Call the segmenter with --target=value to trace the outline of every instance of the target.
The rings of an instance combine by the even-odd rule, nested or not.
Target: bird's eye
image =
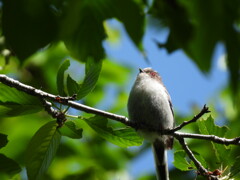
[[[158,74],[155,72],[151,72],[149,73],[151,77],[154,77]]]

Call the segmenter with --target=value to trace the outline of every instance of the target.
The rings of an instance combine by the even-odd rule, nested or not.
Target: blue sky
[[[153,39],[157,39],[161,42],[165,42],[168,34],[167,30],[158,31],[152,28],[148,28],[144,37],[143,44],[149,60],[150,64],[146,62],[142,54],[137,49],[129,38],[122,25],[115,20],[111,20],[110,23],[111,27],[115,28],[120,30],[121,38],[117,44],[113,44],[106,42],[104,44],[108,57],[117,61],[118,62],[136,68],[130,81],[129,92],[138,72],[138,68],[151,67],[159,72],[163,79],[163,81],[167,88],[171,96],[175,111],[185,114],[191,113],[191,107],[193,104],[201,107],[205,104],[208,103],[211,98],[218,98],[219,89],[223,88],[226,85],[228,77],[228,73],[218,65],[220,57],[224,55],[224,46],[220,43],[216,48],[213,57],[212,70],[207,74],[203,74],[191,60],[180,50],[169,55],[164,49],[159,49],[154,42]],[[155,171],[151,150],[149,150],[140,157],[130,163],[129,168],[130,175],[134,177],[138,176],[140,171],[142,174]],[[172,166],[173,157],[171,153],[169,153],[169,165]]]

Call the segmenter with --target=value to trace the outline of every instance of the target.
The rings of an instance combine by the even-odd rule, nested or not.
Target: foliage
[[[76,99],[93,107],[97,107],[111,98],[110,96],[114,97],[115,101],[108,104],[108,111],[125,115],[127,96],[125,91],[130,72],[130,68],[109,60],[106,56],[103,42],[107,37],[108,28],[104,25],[108,19],[114,18],[122,23],[128,35],[139,51],[143,52],[142,40],[144,36],[146,26],[153,26],[160,29],[169,28],[169,33],[166,42],[157,42],[158,47],[164,48],[170,53],[182,49],[203,72],[211,71],[212,58],[216,45],[220,42],[224,44],[227,55],[227,64],[230,76],[229,81],[230,86],[223,90],[221,100],[225,106],[222,115],[219,111],[211,112],[219,115],[230,128],[217,126],[211,116],[187,127],[187,131],[205,134],[211,134],[230,138],[239,136],[239,130],[240,106],[237,106],[237,111],[233,111],[234,104],[240,103],[239,82],[240,56],[239,22],[240,16],[239,12],[240,6],[239,1],[213,0],[208,1],[158,0],[151,1],[137,0],[67,0],[56,1],[34,0],[3,0],[0,7],[1,17],[0,30],[1,34],[0,47],[2,54],[0,58],[0,73],[9,75],[25,83],[53,94],[57,94],[61,96],[72,96],[76,94]],[[147,146],[141,146],[137,152],[125,147],[142,145],[142,140],[133,129],[99,116],[91,116],[85,113],[72,110],[54,103],[55,108],[63,112],[67,112],[67,120],[60,126],[48,116],[44,110],[43,103],[40,99],[0,83],[0,179],[22,178],[21,167],[26,167],[28,179],[110,179],[122,177],[126,172],[127,163],[142,154]],[[239,147],[231,146],[227,147],[223,145],[195,140],[190,140],[188,143],[197,159],[207,168],[212,171],[219,168],[225,170],[221,177],[230,178],[239,178]],[[174,164],[177,169],[172,169],[171,177],[180,179],[193,178],[196,174],[188,172],[197,169],[188,158],[177,142],[175,142]],[[178,113],[175,118],[180,123],[193,115],[182,117]],[[147,20],[153,18],[160,22],[160,27],[156,24],[150,24]],[[111,85],[116,92],[111,95],[105,91]],[[139,179],[155,179],[152,175],[144,175]],[[214,111],[214,107],[210,110]]]

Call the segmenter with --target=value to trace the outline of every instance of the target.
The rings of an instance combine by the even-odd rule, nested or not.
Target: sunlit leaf
[[[42,108],[42,103],[40,99],[36,97],[27,94],[27,93],[20,91],[19,91],[16,89],[8,86],[4,84],[0,83],[0,114],[2,117],[5,116],[12,116],[23,115],[33,113],[35,113],[41,110]]]
[[[20,172],[21,170],[21,168],[17,162],[9,158],[2,154],[0,154],[0,174],[2,173],[7,174],[12,176],[13,175]]]
[[[57,87],[59,95],[64,96],[66,96],[66,94],[64,90],[64,77],[65,71],[69,68],[70,64],[70,61],[69,60],[65,60],[61,66],[60,67],[57,74]]]
[[[197,153],[199,152],[193,151],[192,152],[197,160],[200,162],[203,167],[207,167],[207,164],[204,158],[202,158],[204,157],[200,155],[202,154]],[[195,167],[196,170],[197,168],[194,163],[195,162],[191,161],[192,166]]]
[[[6,146],[6,145],[8,142],[7,135],[0,133],[0,148],[1,148],[5,146]]]
[[[121,147],[138,146],[140,146],[142,143],[143,139],[139,136],[138,135],[134,129],[126,127],[127,128],[118,129],[114,130],[110,127],[107,126],[107,124],[108,120],[105,118],[100,116],[96,116],[88,119],[84,119],[84,120],[94,131],[98,133],[98,135],[112,143]]]
[[[214,120],[210,115],[206,120],[201,120],[197,121],[200,133],[202,134],[211,135],[215,135],[221,137],[225,137],[225,135],[228,130],[229,129],[225,126],[222,127],[215,125]],[[230,153],[231,148],[224,145],[219,144],[211,142],[217,158],[217,161],[220,163],[229,161],[228,160]]]
[[[57,128],[58,124],[54,121],[52,121],[47,123],[38,130],[35,134],[31,140],[26,152],[26,163],[27,173],[29,180],[31,180],[40,179],[42,175],[46,172],[52,161],[55,155],[59,145],[61,137],[61,135],[57,130]]]
[[[193,169],[197,170],[197,168],[192,160],[191,161],[184,150],[179,150],[175,152],[174,153],[174,163],[173,161],[174,166],[182,171],[186,171],[193,170]],[[200,162],[203,167],[207,167],[207,164],[203,157],[198,153],[194,151],[191,152],[193,153],[195,158]]]
[[[229,178],[233,178],[234,177],[235,179],[237,175],[239,178],[240,168],[240,156],[238,156],[238,158],[237,156],[233,165],[232,165],[230,169],[230,173]]]
[[[193,167],[186,159],[186,152],[182,150],[177,150],[179,151],[174,152],[174,161],[173,163],[175,167],[183,171],[188,171],[192,169],[193,169]]]
[[[68,121],[66,122],[65,122],[63,126],[60,128],[59,129],[59,130],[61,134],[61,135],[69,137],[73,139],[78,139],[82,138],[82,133],[83,129],[77,127],[75,123],[72,121]]]

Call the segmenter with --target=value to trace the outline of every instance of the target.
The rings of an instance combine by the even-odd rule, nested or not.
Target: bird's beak
[[[139,72],[142,73],[144,71],[140,68],[139,67]]]

